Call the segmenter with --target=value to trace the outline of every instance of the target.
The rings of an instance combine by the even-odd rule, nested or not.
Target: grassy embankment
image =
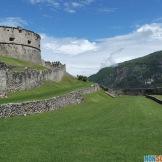
[[[12,103],[26,101],[34,100],[47,99],[51,97],[52,97],[65,94],[74,90],[77,89],[90,86],[92,84],[88,82],[87,83],[79,81],[78,80],[73,78],[74,77],[67,76],[69,77],[64,77],[64,78],[61,82],[57,83],[56,82],[48,81],[44,82],[40,87],[34,88],[30,90],[16,92],[14,93],[10,93],[8,94],[8,98],[0,99],[0,104],[8,103]],[[35,64],[28,62],[9,57],[0,56],[0,62],[3,62],[7,64],[7,65],[11,65],[14,66],[13,70],[15,71],[19,71],[23,70],[27,67],[36,70],[46,70],[47,68],[41,65]]]
[[[17,117],[5,119],[0,119],[0,161],[4,162],[8,162],[12,161],[17,162],[37,162],[35,161],[44,162],[54,162],[52,161],[61,162],[65,161],[68,162],[136,162],[143,161],[143,156],[149,154],[157,155],[162,154],[162,131],[161,127],[162,123],[162,107],[153,101],[141,96],[122,96],[113,99],[102,92],[98,92],[87,96],[85,102],[79,105],[73,106],[69,106],[62,110],[24,117]]]
[[[31,89],[32,90],[20,91],[8,94],[8,98],[6,98],[0,99],[0,104],[8,103],[12,103],[26,101],[34,100],[47,99],[55,96],[62,95],[66,93],[70,92],[74,90],[86,87],[88,87],[92,84],[90,82],[86,82],[78,81],[78,80],[71,77],[64,77],[62,81],[57,83],[58,82],[47,81],[39,87]]]
[[[30,62],[20,60],[12,57],[4,56],[0,56],[0,62],[3,62],[7,64],[8,65],[14,66],[13,70],[16,71],[21,71],[25,69],[26,67],[36,70],[46,70],[47,68],[43,66],[38,64],[34,64]]]

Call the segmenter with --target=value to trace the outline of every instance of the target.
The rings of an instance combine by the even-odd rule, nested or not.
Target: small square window
[[[14,41],[16,39],[12,37],[11,38],[10,36],[9,41]]]
[[[31,42],[32,41],[28,40],[28,44],[31,44]]]

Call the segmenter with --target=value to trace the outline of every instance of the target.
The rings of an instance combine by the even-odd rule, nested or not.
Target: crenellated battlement
[[[65,64],[63,64],[59,61],[54,62],[46,61],[45,60],[45,65],[46,67],[51,69],[60,68],[65,68]]]

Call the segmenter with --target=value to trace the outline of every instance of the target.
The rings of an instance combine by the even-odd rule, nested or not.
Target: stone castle
[[[41,65],[45,67],[45,70],[36,70],[28,68],[24,68],[24,70],[22,71],[16,71],[14,70],[14,66],[8,65],[4,63],[0,60],[0,96],[3,96],[3,94],[11,91],[24,90],[32,88],[40,85],[43,81],[47,80],[56,81],[61,81],[64,76],[66,73],[66,66],[62,64],[59,62],[46,62],[41,59],[41,54],[40,45],[41,37],[37,34],[29,30],[23,29],[19,27],[14,27],[0,26],[0,56],[7,56],[15,58],[21,60],[27,61],[32,63]]]
[[[66,66],[60,63],[59,61],[55,62],[43,61],[41,58],[40,42],[41,38],[38,34],[28,30],[20,28],[0,26],[0,98],[6,98],[8,93],[17,91],[22,90],[27,90],[41,85],[45,81],[53,81],[57,82],[62,80],[65,75],[70,76],[66,71]],[[63,108],[64,106],[74,104],[78,104],[84,101],[84,97],[82,95],[93,93],[99,91],[100,87],[96,85],[95,85],[77,90],[71,92],[60,96],[54,97],[48,99],[36,100],[19,103],[0,104],[0,118],[3,118],[15,116],[24,115],[24,116],[36,113],[39,113],[51,111]],[[25,63],[39,66],[43,70],[33,68],[29,66],[28,67],[24,66],[20,69],[16,69],[19,67],[16,64],[12,65],[8,63],[3,62],[4,57],[6,59],[16,60],[11,58],[11,57],[15,58],[19,62],[18,60],[23,60],[28,62],[19,61]]]
[[[30,61],[37,64],[41,64],[42,63],[41,58],[40,42],[41,38],[39,35],[31,31],[17,27],[18,28],[12,27],[0,26],[0,55],[9,56],[17,58],[21,60]]]

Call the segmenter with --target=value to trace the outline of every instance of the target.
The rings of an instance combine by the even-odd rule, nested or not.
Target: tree
[[[85,76],[81,75],[77,75],[77,79],[82,81],[87,82],[88,80],[89,79]]]

